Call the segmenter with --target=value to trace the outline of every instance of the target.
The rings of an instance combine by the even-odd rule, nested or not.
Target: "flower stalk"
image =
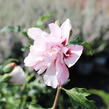
[[[53,105],[51,109],[56,109],[59,98],[61,91],[61,86],[58,86],[56,94]]]

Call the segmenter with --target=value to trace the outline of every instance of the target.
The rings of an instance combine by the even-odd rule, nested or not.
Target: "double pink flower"
[[[70,20],[68,18],[60,27],[57,25],[53,23],[49,24],[50,32],[50,33],[45,32],[38,28],[30,28],[28,31],[28,36],[34,40],[34,44],[30,46],[30,52],[27,57],[26,57],[24,61],[26,67],[27,66],[31,67],[35,70],[36,70],[39,75],[43,73],[44,71],[43,77],[45,84],[54,88],[55,88],[59,85],[62,85],[68,81],[69,76],[69,72],[67,66],[70,67],[74,65],[80,57],[82,53],[83,49],[83,46],[79,45],[67,45],[68,43],[69,36],[71,28]]]

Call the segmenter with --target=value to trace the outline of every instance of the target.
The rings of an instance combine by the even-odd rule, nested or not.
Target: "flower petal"
[[[37,72],[39,75],[43,73],[47,68],[48,67],[43,66],[45,67],[43,67]]]
[[[47,86],[51,86],[51,87],[55,88],[59,85],[56,74],[56,69],[55,64],[52,64],[47,70],[43,78],[44,78],[44,81]]]
[[[56,62],[56,72],[59,84],[60,85],[61,85],[65,84],[68,80],[69,76],[69,72],[68,69],[63,61],[61,57],[58,57],[57,61]]]
[[[61,31],[62,41],[64,42],[65,40],[65,46],[67,43],[69,38],[71,27],[70,20],[68,18],[61,26]]]
[[[64,57],[64,60],[67,66],[70,67],[72,66],[77,62],[81,55],[83,50],[83,46],[79,45],[71,45],[67,46],[68,50],[70,50],[70,53],[68,57]],[[66,51],[66,53],[67,53],[67,52]],[[65,55],[66,55],[66,54],[65,53]]]
[[[43,59],[41,56],[37,56],[36,58],[36,56],[31,54],[30,52],[29,54],[24,60],[25,66],[30,66],[30,67],[34,66],[37,62],[44,60]]]
[[[59,42],[61,37],[61,30],[59,26],[53,23],[51,23],[50,25],[49,23],[50,32],[51,38],[50,36],[51,40],[51,41],[55,42]]]
[[[49,35],[47,33],[38,28],[32,28],[28,29],[27,33],[30,38],[34,40],[40,39],[42,35],[43,36]]]

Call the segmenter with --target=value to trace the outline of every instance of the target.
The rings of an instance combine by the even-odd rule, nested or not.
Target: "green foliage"
[[[3,74],[5,75],[0,75],[0,82],[3,82],[8,80],[12,77],[11,76],[10,74]]]
[[[3,28],[2,27],[1,32],[16,32],[20,33],[26,37],[28,38],[27,32],[28,31],[20,26],[7,26]]]
[[[11,85],[11,83],[9,81],[11,77],[10,74],[8,74],[0,75],[0,109],[46,109],[44,108],[43,108],[39,105],[38,105],[37,101],[38,102],[40,96],[40,101],[41,99],[41,94],[45,94],[50,93],[50,90],[46,88],[44,84],[43,84],[37,79],[38,80],[34,80],[32,79],[36,77],[35,76],[32,72],[32,74],[27,74],[27,82],[22,85]]]
[[[44,28],[44,22],[49,19],[55,16],[54,14],[45,14],[47,15],[40,16],[36,22],[36,27],[43,28]]]
[[[7,64],[13,62],[19,63],[18,62],[20,61],[18,59],[14,58],[9,58],[3,62],[5,63],[3,64]]]
[[[1,28],[1,32],[20,32],[21,31],[21,27],[19,26],[8,26],[4,27],[2,30]]]
[[[33,105],[29,105],[28,108],[29,109],[46,109],[44,108],[43,108],[39,106],[37,106],[37,107]]]
[[[69,43],[70,44],[81,44],[82,42],[82,40],[80,36],[74,36],[76,37],[72,37],[74,38],[70,40]]]
[[[91,46],[88,42],[82,42],[81,45],[83,45],[85,47],[85,51],[87,55],[93,55],[94,53],[94,52]]]
[[[8,73],[12,71],[14,68],[14,66],[12,66],[9,64],[8,64],[3,67],[3,71],[4,73]]]
[[[1,66],[0,64],[0,109],[46,109],[48,108],[44,108],[39,104],[40,100],[43,104],[45,103],[49,104],[49,102],[51,102],[54,96],[53,95],[51,89],[48,89],[40,80],[42,79],[33,79],[37,77],[32,73],[27,73],[26,74],[27,76],[27,82],[22,85],[15,85],[13,86],[9,81],[11,77],[11,75],[6,73],[5,69],[7,69],[5,65],[11,62],[15,62],[18,63],[19,61],[19,60],[12,58],[11,59],[7,59]],[[95,90],[89,90],[89,91],[83,88],[74,88],[69,90],[62,88],[71,99],[73,109],[96,109],[96,106],[95,106],[93,101],[86,98],[91,94],[89,93],[95,94],[101,97],[106,105],[107,105],[107,108],[109,109],[109,94],[103,91]],[[2,29],[1,32],[15,32],[20,33],[26,37],[29,43],[20,50],[24,51],[28,50],[28,49],[33,42],[28,36],[27,34],[27,30],[19,26],[7,26]],[[79,37],[76,37],[72,40],[70,40],[69,44],[79,44],[83,46],[84,46],[86,54],[91,55],[94,53],[92,48],[90,44],[87,42],[83,42],[82,38],[78,36]],[[33,27],[45,28],[46,21],[54,16],[54,14],[48,14],[38,18],[37,22],[36,20],[36,25]],[[63,102],[63,96],[60,97],[61,102],[59,102],[59,109],[64,109]],[[49,95],[51,100],[47,99],[47,98]],[[67,108],[72,109],[70,106]],[[25,68],[25,71],[26,73],[26,69]],[[5,71],[4,72],[4,73],[1,72]],[[28,72],[28,69],[27,71]]]
[[[68,90],[67,90],[63,88],[62,88],[71,99],[72,100],[73,108],[76,109],[96,109],[96,106],[95,106],[93,101],[91,100],[87,100],[89,99],[85,98],[91,94],[88,92],[89,91],[83,88],[75,88]]]
[[[83,41],[81,37],[79,36],[75,36],[77,37],[73,37],[75,38],[71,40],[70,39],[69,44],[78,44],[84,46],[85,50],[83,51],[88,55],[93,55],[94,54],[94,50],[92,49],[91,44],[90,44],[87,42]]]
[[[89,92],[98,96],[102,98],[103,101],[107,107],[107,109],[109,109],[109,93],[106,93],[106,92],[102,90],[98,90],[92,89],[93,90],[89,90]]]

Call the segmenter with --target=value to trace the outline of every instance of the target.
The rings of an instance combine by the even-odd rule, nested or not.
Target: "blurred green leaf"
[[[11,75],[9,74],[3,74],[5,75],[0,75],[0,82],[6,81],[10,79],[11,77]]]
[[[4,72],[3,71],[3,65],[0,65],[0,73]]]
[[[21,51],[25,52],[26,51],[30,48],[31,44],[29,42],[29,44],[25,46],[22,48],[21,47]]]
[[[91,46],[88,42],[82,42],[81,45],[84,46],[86,54],[89,55],[93,55],[94,53],[94,52]]]
[[[89,92],[98,96],[102,98],[103,101],[107,107],[107,109],[109,109],[109,93],[104,92],[106,91],[92,89],[90,90],[89,91]]]
[[[19,26],[8,26],[4,27],[2,30],[1,28],[1,32],[20,32],[21,31],[21,27]]]
[[[78,109],[80,107],[82,109],[97,109],[96,106],[95,106],[93,101],[91,100],[87,100],[89,99],[85,98],[91,94],[88,92],[89,91],[83,88],[75,88],[68,90],[61,88],[67,93],[65,94],[69,94],[67,95],[71,98],[73,106],[75,106],[72,108],[79,107],[75,109]]]
[[[29,105],[28,108],[29,109],[46,109],[44,108],[43,108],[40,106]]]
[[[89,43],[82,40],[80,36],[75,36],[77,37],[73,37],[75,38],[71,40],[70,39],[69,44],[78,44],[84,46],[85,50],[85,53],[88,55],[93,55],[94,53],[94,51]]]
[[[38,20],[36,22],[36,27],[43,28],[44,24],[44,23],[46,20],[55,16],[54,14],[46,14],[48,15],[44,15],[38,18]]]
[[[18,64],[19,60],[15,58],[10,58],[6,60],[5,59],[4,64],[7,64],[13,62],[17,62]]]
[[[69,44],[81,44],[83,42],[80,36],[78,36],[74,37],[71,41],[70,39]]]
[[[1,32],[18,32],[22,34],[24,36],[30,41],[31,40],[28,36],[27,34],[27,30],[22,28],[21,26],[7,26],[3,28],[2,27]]]

